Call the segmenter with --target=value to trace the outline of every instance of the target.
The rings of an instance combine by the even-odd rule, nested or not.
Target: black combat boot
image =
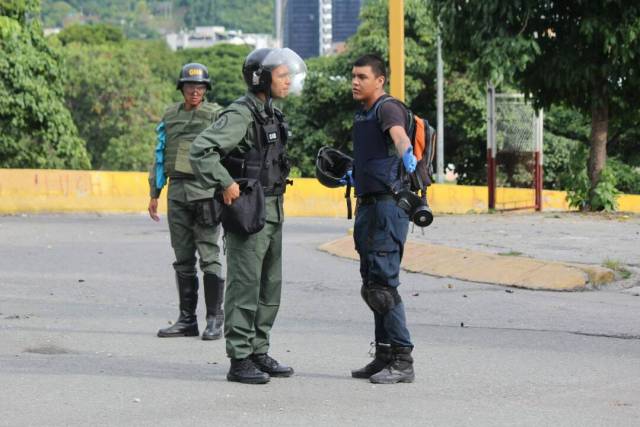
[[[411,355],[412,347],[392,347],[392,361],[382,370],[368,379],[373,383],[380,384],[393,384],[401,382],[409,383],[414,381],[413,359]]]
[[[352,370],[351,374],[353,378],[361,378],[366,379],[383,370],[392,360],[392,354],[390,344],[381,343],[376,345],[374,360],[362,368],[356,370]]]
[[[227,376],[227,380],[233,382],[238,382],[248,384],[264,384],[270,381],[270,376],[266,373],[258,369],[250,358],[238,359],[231,358],[231,365]]]
[[[203,284],[206,307],[206,327],[202,335],[202,340],[216,340],[221,338],[223,333],[222,329],[224,320],[224,313],[222,308],[225,280],[214,274],[205,273],[203,279]]]
[[[262,354],[252,354],[250,357],[256,367],[261,371],[273,377],[289,377],[293,375],[294,371],[291,367],[281,364],[271,357],[266,353]]]
[[[179,305],[180,313],[176,322],[171,326],[167,328],[161,329],[157,332],[158,337],[171,337],[198,336],[199,332],[197,323],[196,310],[198,295],[198,279],[196,274],[188,274],[176,272],[176,280],[179,297]]]

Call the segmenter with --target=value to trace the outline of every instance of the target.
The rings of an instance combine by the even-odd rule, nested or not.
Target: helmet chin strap
[[[268,116],[271,117],[273,116],[273,108],[271,92],[271,88],[269,87],[265,93],[266,98],[265,107],[265,111]]]

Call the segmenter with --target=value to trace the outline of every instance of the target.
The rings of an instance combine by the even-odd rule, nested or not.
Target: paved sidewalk
[[[439,277],[448,277],[466,281],[486,283],[536,290],[549,290],[568,291],[581,290],[591,286],[597,286],[613,282],[615,278],[615,272],[604,267],[546,261],[518,256],[509,256],[495,255],[472,250],[458,249],[446,246],[421,243],[409,241],[406,245],[401,267],[410,272],[427,274]],[[358,256],[351,235],[321,245],[320,249],[334,255],[357,260]]]
[[[441,217],[422,233],[416,229],[410,235],[405,250],[402,266],[407,271],[474,282],[480,282],[528,289],[568,291],[590,289],[617,281],[624,287],[634,286],[638,276],[633,274],[640,261],[640,217],[623,215],[565,213],[539,214],[512,214],[445,216]],[[347,236],[321,245],[320,249],[337,256],[358,260],[352,237]],[[445,245],[426,242],[433,241],[452,243]]]

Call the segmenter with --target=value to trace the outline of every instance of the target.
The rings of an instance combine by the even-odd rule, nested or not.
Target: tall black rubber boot
[[[375,345],[375,353],[374,360],[362,368],[356,370],[352,370],[351,374],[353,378],[358,378],[367,379],[381,371],[392,361],[392,355],[391,346],[388,344],[380,343]]]
[[[173,337],[198,336],[199,332],[197,323],[196,310],[198,298],[198,279],[196,274],[188,274],[176,272],[176,280],[179,298],[179,308],[180,312],[177,321],[171,326],[158,331],[158,337]]]
[[[203,284],[206,307],[206,327],[202,335],[202,340],[216,340],[221,338],[223,334],[224,312],[222,307],[223,301],[225,280],[214,274],[205,273],[203,279]]]
[[[392,347],[392,361],[383,369],[379,373],[372,375],[369,379],[372,383],[381,384],[393,384],[402,382],[406,383],[410,383],[414,381],[415,376],[413,368],[413,359],[411,355],[413,347]]]

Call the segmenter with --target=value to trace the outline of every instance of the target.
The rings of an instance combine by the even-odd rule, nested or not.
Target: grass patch
[[[612,270],[618,274],[622,279],[628,279],[632,273],[627,269],[624,266],[620,261],[613,259],[607,259],[602,263],[603,267],[608,268]]]
[[[511,251],[498,253],[498,255],[503,256],[522,256],[523,254],[523,253],[518,251],[510,250]]]

